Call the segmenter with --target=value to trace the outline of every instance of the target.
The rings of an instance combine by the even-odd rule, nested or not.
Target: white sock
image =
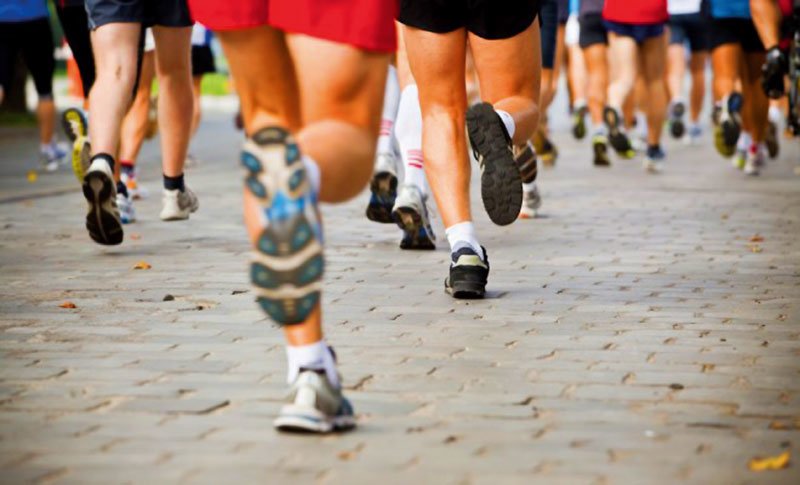
[[[298,346],[291,346],[287,345],[286,349],[287,353],[288,368],[287,381],[291,385],[297,377],[301,368],[306,369],[323,370],[328,378],[329,381],[334,387],[339,388],[339,379],[335,361],[331,351],[325,342],[322,340],[313,344]]]
[[[780,123],[782,116],[782,112],[779,106],[770,106],[768,112],[768,120],[777,125]]]
[[[496,109],[495,111],[500,117],[507,131],[510,138],[513,138],[515,131],[515,123],[511,114],[505,111]]]
[[[736,149],[743,151],[747,151],[752,144],[752,136],[748,132],[742,131],[737,141]]]
[[[446,235],[451,248],[451,252],[455,252],[458,246],[468,245],[477,253],[482,260],[484,256],[482,248],[476,236],[474,224],[470,221],[465,221],[446,228]]]
[[[302,159],[306,172],[308,178],[315,193],[319,195],[321,180],[321,176],[319,167],[317,163],[311,158],[307,155],[303,155]]]
[[[524,183],[522,184],[524,192],[530,192],[534,190],[536,186],[536,182],[534,180],[533,182],[528,183]]]
[[[428,193],[426,177],[424,171],[424,164],[422,152],[422,120],[418,97],[417,86],[413,84],[406,87],[401,93],[395,128],[395,136],[399,146],[405,174],[404,183],[413,185],[419,188],[424,195]]]
[[[393,129],[398,112],[398,108],[400,97],[400,92],[396,68],[390,64],[388,72],[384,95],[382,118],[379,137],[377,143],[377,153],[390,153],[394,151],[393,136]]]
[[[576,99],[573,104],[573,110],[579,110],[579,109],[587,107],[587,102],[585,99],[581,98],[582,99]]]

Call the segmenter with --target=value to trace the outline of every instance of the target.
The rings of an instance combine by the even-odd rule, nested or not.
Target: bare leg
[[[97,74],[94,86],[90,93],[90,104],[92,108],[92,121],[89,127],[92,144],[92,154],[105,153],[112,155],[116,154],[119,142],[121,124],[131,102],[131,96],[137,69],[137,51],[141,26],[134,23],[114,23],[101,26],[91,33]]]
[[[465,78],[466,34],[463,28],[443,35],[404,26],[403,33],[408,59],[414,78],[418,84],[420,105],[423,121],[423,150],[425,158],[425,171],[446,228],[461,222],[471,221],[469,197],[469,184],[471,168],[467,157],[465,132],[466,100]],[[481,79],[481,91],[483,95],[485,88]]]
[[[568,80],[573,97],[576,102],[586,100],[587,80],[587,73],[585,60],[583,51],[578,45],[568,47]]]
[[[608,89],[608,105],[617,110],[620,111],[626,98],[632,93],[637,76],[638,50],[636,43],[632,38],[618,35],[610,31],[609,36],[609,63],[611,80]]]
[[[681,44],[670,44],[667,53],[667,71],[666,75],[668,92],[670,101],[674,102],[678,99],[682,98],[683,92],[683,81],[685,74],[685,67],[686,63],[684,46]]]
[[[193,76],[192,81],[193,104],[194,108],[193,114],[190,134],[194,135],[198,129],[201,118],[201,86],[203,75],[199,76]]]
[[[780,30],[781,12],[775,0],[750,0],[750,7],[752,18],[764,46],[769,49],[777,45],[780,40]]]
[[[53,137],[55,121],[55,105],[52,98],[45,99],[40,99],[37,104],[37,108],[36,112],[41,144],[48,144],[53,141]]]
[[[708,51],[699,51],[691,53],[690,62],[690,69],[692,84],[690,91],[690,118],[693,123],[698,123],[704,100],[706,89],[705,68],[708,57]]]
[[[641,53],[639,57],[642,68],[642,75],[646,88],[647,101],[641,104],[646,108],[648,128],[648,145],[659,145],[663,124],[666,116],[667,100],[666,88],[664,78],[664,71],[666,52],[666,37],[663,33],[660,37],[647,38],[641,46]]]
[[[606,44],[595,44],[588,47],[583,51],[587,69],[588,97],[588,101],[589,109],[593,125],[596,128],[602,125],[603,110],[606,105],[607,93],[609,79],[607,49]]]
[[[736,79],[739,77],[740,67],[740,60],[742,55],[741,48],[738,44],[725,44],[716,48],[712,51],[713,89],[715,100],[720,100],[734,92]]]
[[[119,155],[119,161],[135,163],[147,131],[149,106],[152,83],[155,73],[155,54],[151,52],[146,52],[143,57],[140,78],[137,91],[134,100],[122,122]]]
[[[161,132],[162,166],[164,175],[174,177],[182,175],[191,131],[193,100],[191,88],[191,74],[190,45],[191,27],[178,28],[155,26],[152,31],[156,42],[156,69],[159,81],[160,93],[158,103],[158,119]]]
[[[765,56],[764,53],[747,53],[744,57],[743,72],[742,76],[744,103],[748,107],[750,121],[749,122],[750,128],[748,131],[751,133],[754,143],[759,143],[764,141],[767,124],[767,118],[769,105],[769,101],[760,85],[761,67],[763,65]]]

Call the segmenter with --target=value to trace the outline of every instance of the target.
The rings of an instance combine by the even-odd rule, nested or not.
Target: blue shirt
[[[0,0],[0,22],[22,22],[47,17],[49,14],[45,0]]]
[[[742,18],[747,19],[751,18],[750,7],[749,0],[711,0],[711,16],[714,18]]]

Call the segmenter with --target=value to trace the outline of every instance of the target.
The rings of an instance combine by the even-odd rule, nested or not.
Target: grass
[[[16,126],[25,127],[36,126],[36,117],[33,113],[25,112],[13,112],[0,110],[0,126]]]

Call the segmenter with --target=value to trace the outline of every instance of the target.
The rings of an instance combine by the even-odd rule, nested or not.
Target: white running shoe
[[[143,199],[148,197],[149,191],[144,187],[139,185],[138,178],[138,168],[134,168],[133,174],[129,174],[123,171],[120,176],[121,180],[125,185],[131,198],[134,199]]]
[[[136,221],[136,215],[132,199],[129,195],[127,198],[124,194],[117,192],[116,198],[117,206],[119,210],[120,218],[122,224],[129,224]]]
[[[522,219],[531,219],[535,218],[542,203],[542,199],[538,187],[534,181],[532,186],[529,190],[524,183],[523,188],[523,202],[519,217]]]
[[[356,424],[355,418],[351,404],[343,395],[341,390],[331,385],[324,371],[301,370],[291,387],[288,403],[282,407],[278,417],[274,420],[274,425],[279,431],[325,433],[353,428]]]
[[[755,147],[751,147],[748,151],[744,168],[744,173],[751,176],[756,176],[760,175],[761,170],[765,164],[766,156],[766,149],[763,143],[762,143]]]
[[[186,186],[183,192],[177,189],[171,190],[164,189],[162,201],[162,210],[159,217],[164,221],[183,220],[188,219],[191,213],[196,212],[199,207],[199,203],[195,194]]]
[[[83,179],[83,192],[88,204],[88,209],[86,217],[86,227],[92,239],[99,244],[108,245],[120,244],[123,239],[123,231],[117,201],[116,185],[113,179],[113,172],[107,160],[99,157],[93,160]]]
[[[400,245],[401,249],[420,249],[431,250],[435,249],[435,236],[430,223],[427,205],[428,196],[416,185],[406,184],[401,187],[392,209],[391,216],[404,233]]]

